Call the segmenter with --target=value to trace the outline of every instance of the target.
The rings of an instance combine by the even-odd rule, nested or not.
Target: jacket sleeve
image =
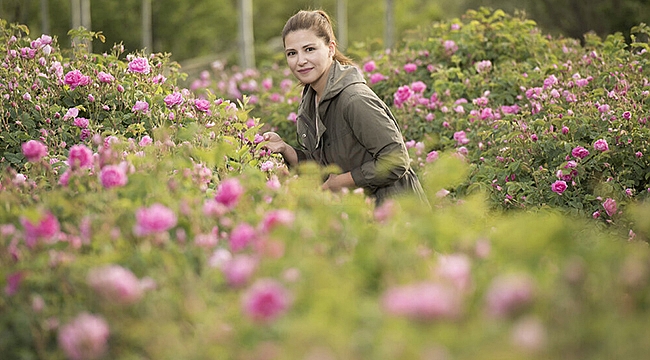
[[[360,91],[349,96],[344,115],[357,139],[361,144],[372,156],[372,160],[365,162],[361,166],[351,170],[351,174],[357,186],[374,189],[390,185],[402,177],[410,167],[409,156],[400,131],[394,117],[388,108],[367,86],[364,91]]]

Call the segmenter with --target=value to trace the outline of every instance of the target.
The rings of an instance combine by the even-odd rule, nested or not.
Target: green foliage
[[[228,94],[200,83],[195,92],[174,85],[180,71],[163,53],[149,56],[150,72],[134,71],[142,57],[117,50],[106,57],[82,51],[61,54],[54,43],[49,51],[35,45],[45,62],[55,60],[92,77],[92,83],[73,88],[45,75],[39,56],[12,56],[10,51],[33,48],[24,27],[2,25],[6,36],[0,41],[8,68],[3,66],[3,126],[18,126],[2,133],[16,153],[0,177],[0,354],[9,359],[76,359],[68,344],[79,338],[91,353],[80,358],[133,359],[294,359],[307,358],[602,359],[643,357],[649,350],[647,324],[650,318],[649,204],[632,191],[628,196],[622,188],[647,187],[647,129],[641,119],[645,113],[645,70],[647,55],[638,43],[631,52],[617,34],[605,39],[589,38],[585,48],[572,41],[542,37],[529,22],[498,12],[470,12],[457,30],[435,23],[433,33],[407,42],[403,53],[383,54],[373,60],[390,78],[375,85],[384,98],[393,95],[398,87],[423,81],[428,100],[437,92],[433,108],[422,110],[420,102],[393,107],[412,137],[406,142],[433,208],[424,210],[420,201],[409,197],[391,199],[378,208],[359,191],[321,192],[323,170],[309,163],[290,173],[277,156],[265,153],[259,134],[266,126],[291,131],[283,112],[297,105],[298,86],[280,83],[290,75],[274,67],[268,75],[257,71],[209,74],[230,85]],[[617,198],[622,210],[601,217],[616,227],[565,211],[590,214],[589,206],[602,202],[596,196]],[[90,120],[91,138],[81,142],[79,127],[62,118],[71,107]],[[66,334],[84,312],[104,320],[108,335],[96,324],[70,337]],[[48,141],[48,153],[26,162],[20,148],[27,140]],[[561,195],[549,189],[559,170],[578,169],[573,183]],[[94,159],[83,166],[70,160],[72,144],[87,147]],[[453,35],[462,58],[431,51]],[[567,157],[578,144],[591,152],[569,168]],[[550,93],[560,87],[575,94],[578,101],[566,102]],[[276,291],[252,297],[253,291],[270,281]],[[95,78],[101,71],[112,74],[116,81],[102,84]],[[490,54],[491,67],[478,70],[475,64]],[[591,145],[605,138],[611,149],[602,152]],[[133,111],[138,100],[149,103],[149,112]],[[401,73],[405,62],[417,64],[414,72]],[[488,107],[503,116],[480,118]],[[105,176],[109,169],[121,169],[122,178]],[[498,106],[516,104],[520,111],[504,111]],[[102,273],[107,265],[120,272]],[[435,112],[430,122],[422,111]],[[485,52],[473,59],[476,48]]]

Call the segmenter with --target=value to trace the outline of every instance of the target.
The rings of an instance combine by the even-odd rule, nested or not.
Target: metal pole
[[[252,0],[238,0],[239,6],[239,13],[240,19],[239,23],[240,65],[244,68],[254,68],[255,66],[254,44],[253,23],[253,11]]]
[[[91,15],[90,0],[81,0],[81,22],[82,26],[86,28],[90,32],[92,28],[91,19]],[[88,41],[87,44],[88,52],[91,53],[92,51],[92,41]]]
[[[153,42],[152,35],[152,4],[151,0],[142,0],[142,44],[143,50],[147,53],[153,52],[152,43]]]
[[[395,28],[394,19],[394,0],[385,0],[386,13],[385,14],[385,29],[384,40],[386,49],[391,49],[394,45],[395,40],[394,39]]]
[[[339,48],[343,51],[347,48],[348,42],[348,36],[347,13],[347,0],[337,0],[337,35]]]

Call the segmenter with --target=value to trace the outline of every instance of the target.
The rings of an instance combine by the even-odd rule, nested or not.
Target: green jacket
[[[318,105],[318,116],[316,116],[315,91],[309,86],[305,86],[297,117],[297,133],[299,146],[296,150],[299,162],[306,161],[314,161],[324,166],[335,164],[344,172],[350,172],[357,186],[362,188],[379,203],[389,197],[409,190],[416,193],[422,200],[427,201],[415,172],[410,168],[410,159],[396,120],[388,107],[366,84],[365,80],[356,67],[341,64],[336,60],[330,70],[324,93]]]

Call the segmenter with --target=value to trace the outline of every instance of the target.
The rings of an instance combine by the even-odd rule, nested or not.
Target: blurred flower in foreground
[[[535,288],[533,279],[524,274],[509,274],[507,275],[502,275],[494,279],[488,288],[485,299],[488,313],[494,316],[501,317],[510,315],[518,311],[527,305],[532,302]]]
[[[390,288],[382,296],[382,305],[386,312],[393,315],[402,316],[415,320],[453,319],[460,315],[462,302],[459,293],[450,287],[442,284],[431,282],[425,282],[414,284]]]
[[[237,178],[231,178],[222,181],[217,188],[217,192],[215,196],[215,200],[220,203],[225,205],[229,208],[234,208],[237,204],[241,195],[244,193],[244,189]]]
[[[87,277],[87,284],[105,299],[120,304],[131,304],[141,300],[143,293],[141,283],[139,279],[129,270],[118,265],[109,265],[91,269]]]
[[[22,144],[22,151],[27,160],[31,162],[36,162],[40,161],[43,157],[47,156],[48,150],[46,145],[39,141],[35,140],[30,140]]]
[[[142,236],[167,231],[175,226],[177,222],[177,218],[174,212],[170,209],[161,204],[156,203],[147,208],[141,208],[136,211],[136,220],[137,222],[134,229],[134,234]]]
[[[120,187],[126,185],[128,180],[126,172],[125,166],[117,165],[105,165],[101,170],[99,176],[100,180],[102,184],[105,188]]]
[[[286,290],[282,284],[272,279],[260,279],[253,284],[244,294],[242,300],[243,311],[247,316],[255,321],[265,323],[274,320],[285,312],[290,306],[292,302],[290,293]]]
[[[20,219],[20,221],[25,230],[25,241],[27,246],[31,248],[35,246],[38,240],[54,240],[59,233],[60,227],[58,219],[53,214],[48,211],[41,218],[34,222],[24,217]]]
[[[107,351],[107,342],[109,335],[109,327],[106,321],[102,317],[86,313],[82,313],[69,323],[61,327],[58,334],[58,343],[68,358],[72,360],[90,360],[99,358]]]

